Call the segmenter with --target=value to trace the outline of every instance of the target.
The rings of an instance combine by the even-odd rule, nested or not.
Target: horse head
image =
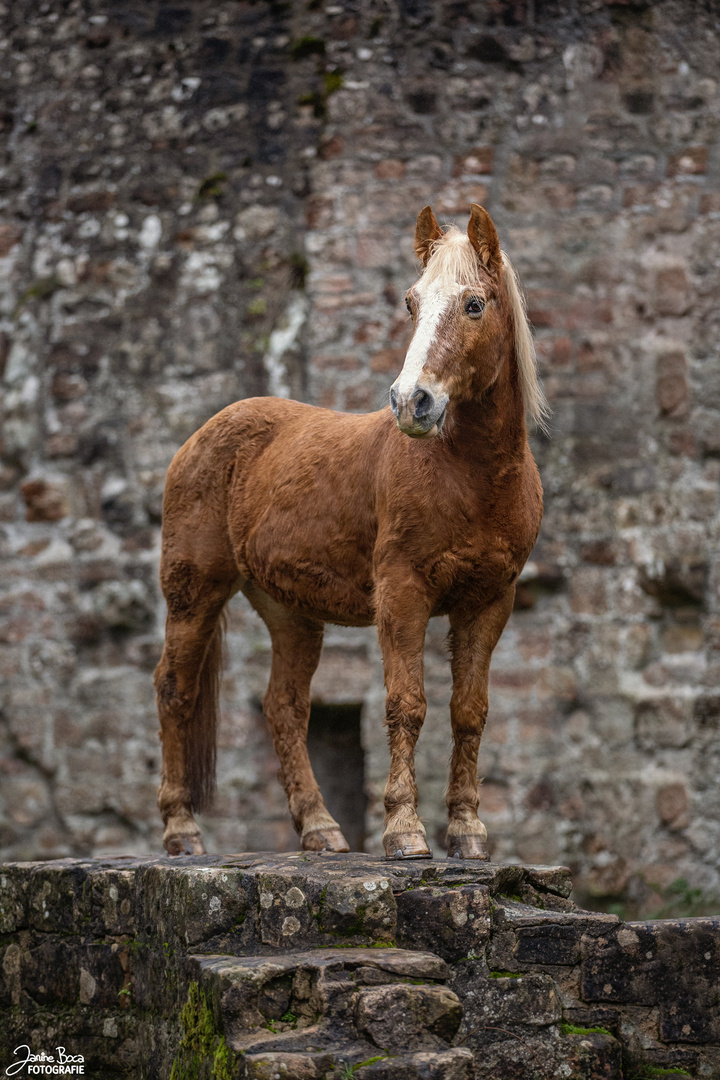
[[[485,208],[473,203],[466,235],[453,225],[443,233],[429,205],[419,213],[415,233],[415,250],[423,265],[423,274],[406,294],[406,304],[413,320],[413,333],[401,373],[390,389],[390,404],[400,430],[413,438],[430,438],[441,432],[449,406],[479,399],[496,380],[514,344],[519,372],[519,384],[530,412],[541,424],[546,407],[536,377],[534,351],[514,270],[501,250],[495,226]]]

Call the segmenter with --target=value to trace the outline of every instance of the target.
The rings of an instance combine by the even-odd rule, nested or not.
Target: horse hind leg
[[[307,750],[307,735],[310,710],[310,684],[320,659],[323,635],[323,624],[288,611],[260,590],[249,586],[244,591],[253,606],[266,623],[272,639],[272,660],[270,680],[263,702],[263,711],[269,725],[280,764],[279,776],[285,791],[294,827],[300,836],[303,850],[348,852],[349,846],[338,824],[327,809],[312,769]]]
[[[214,792],[218,690],[222,651],[223,608],[232,591],[232,580],[217,580],[204,576],[194,564],[182,560],[163,566],[161,579],[168,606],[165,646],[154,675],[161,732],[163,767],[158,802],[165,828],[163,842],[169,854],[203,854],[206,850],[192,811],[201,811],[210,805]]]

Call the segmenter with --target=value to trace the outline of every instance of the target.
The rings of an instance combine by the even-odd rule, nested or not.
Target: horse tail
[[[224,650],[224,637],[226,626],[226,618],[224,610],[219,617],[207,647],[198,682],[198,692],[192,720],[184,729],[185,755],[187,779],[193,811],[203,811],[210,807],[216,791],[216,750],[219,709],[219,696]]]

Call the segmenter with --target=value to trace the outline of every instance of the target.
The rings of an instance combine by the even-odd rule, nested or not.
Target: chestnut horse
[[[263,708],[272,733],[292,819],[305,850],[349,851],[339,826],[325,807],[306,749],[311,680],[320,659],[324,623],[377,627],[383,656],[391,765],[385,792],[384,846],[388,858],[431,857],[418,813],[413,751],[425,716],[423,645],[429,618],[449,615],[453,687],[450,709],[453,743],[447,799],[449,855],[486,859],[486,829],[478,817],[477,756],[487,712],[490,658],[512,609],[516,580],[536,541],[542,514],[542,489],[526,436],[526,412],[542,425],[547,408],[537,380],[534,351],[517,281],[487,211],[473,204],[466,236],[454,226],[443,233],[429,206],[418,215],[414,247],[425,268],[405,299],[415,324],[404,365],[390,392],[390,407],[368,415],[343,414],[284,399],[258,398],[235,402],[208,421],[177,453],[168,471],[163,510],[161,584],[167,603],[166,642],[155,676],[163,752],[163,772],[158,801],[165,825],[164,844],[170,854],[205,852],[193,811],[207,807],[214,788],[217,701],[223,607],[240,590],[269,627],[272,644],[271,674]]]

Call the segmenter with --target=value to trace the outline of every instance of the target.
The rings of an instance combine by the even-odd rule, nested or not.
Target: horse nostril
[[[423,390],[418,390],[413,397],[415,404],[414,411],[416,418],[421,418],[430,413],[434,405],[435,400],[432,394]]]
[[[397,415],[398,407],[398,396],[396,388],[391,386],[389,397],[390,401],[391,409],[393,413]]]

